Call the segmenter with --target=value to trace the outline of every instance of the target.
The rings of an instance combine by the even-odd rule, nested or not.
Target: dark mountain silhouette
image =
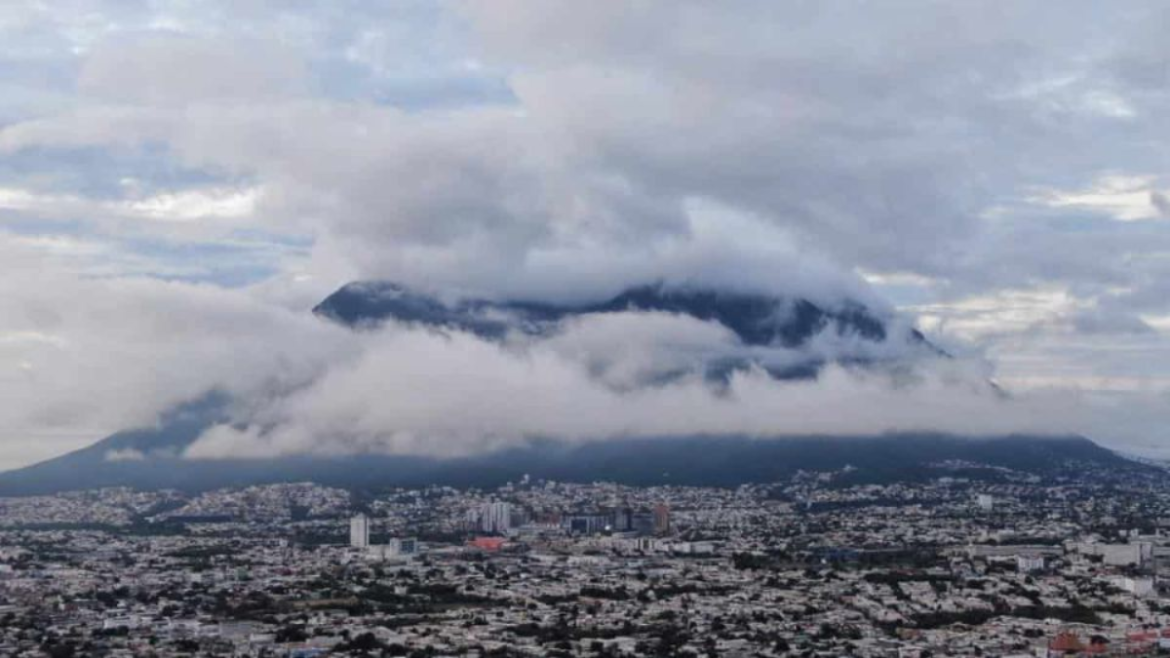
[[[481,299],[465,299],[450,303],[391,282],[355,282],[342,287],[314,308],[315,313],[352,326],[394,320],[470,331],[484,337],[498,337],[510,330],[537,333],[548,330],[558,321],[579,315],[637,310],[675,313],[718,322],[733,331],[745,345],[780,345],[796,348],[822,331],[829,330],[842,334],[855,334],[866,340],[880,342],[888,339],[885,323],[862,304],[846,301],[838,309],[828,309],[805,299],[788,299],[757,294],[702,288],[672,288],[659,284],[634,287],[604,301],[571,305],[523,301],[492,301]]]
[[[655,284],[630,288],[613,297],[599,302],[564,304],[509,300],[462,299],[450,302],[391,282],[355,282],[342,287],[313,309],[316,314],[353,327],[373,326],[387,321],[470,332],[487,339],[500,339],[511,331],[537,336],[553,333],[563,321],[584,315],[614,313],[632,310],[666,312],[719,323],[734,333],[743,348],[773,347],[794,350],[806,347],[817,335],[827,334],[855,339],[854,345],[842,347],[834,357],[811,353],[795,364],[786,358],[781,366],[759,356],[721,355],[704,365],[706,377],[724,381],[732,371],[758,366],[776,378],[794,379],[815,377],[828,360],[847,365],[864,365],[878,361],[873,348],[896,342],[902,349],[889,349],[889,354],[905,357],[914,351],[930,357],[945,356],[913,328],[894,334],[887,319],[860,303],[846,300],[831,308],[802,298],[789,298],[713,288],[677,287]]]

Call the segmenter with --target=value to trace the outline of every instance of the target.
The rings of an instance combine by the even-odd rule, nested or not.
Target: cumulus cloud
[[[1154,220],[1166,213],[1164,157],[1170,96],[1165,78],[1164,5],[1138,1],[1119,13],[1092,3],[930,3],[911,12],[857,3],[743,2],[733,11],[699,2],[640,2],[635,8],[583,2],[335,3],[320,6],[214,1],[190,7],[100,1],[0,10],[0,255],[0,347],[6,435],[146,423],[167,407],[215,386],[238,395],[238,424],[215,429],[194,452],[379,449],[455,452],[557,432],[576,438],[679,432],[875,431],[883,427],[984,431],[1076,424],[1107,440],[1132,441],[1139,423],[1104,423],[1128,404],[1112,394],[1141,389],[1133,417],[1154,436],[1168,373],[1152,365],[1167,348],[1170,224]],[[1111,393],[1091,403],[998,401],[979,388],[989,374],[982,366],[960,377],[950,366],[919,367],[916,378],[830,369],[818,383],[781,384],[747,372],[718,392],[698,380],[638,385],[735,348],[717,326],[653,314],[582,319],[542,344],[493,343],[393,329],[357,338],[302,313],[331,288],[353,278],[388,278],[423,288],[494,297],[575,300],[605,297],[632,283],[663,279],[804,296],[828,304],[854,298],[897,319],[917,311],[952,352],[990,356],[1007,388],[1083,387]],[[83,183],[104,175],[117,152],[140,157],[98,192]],[[807,348],[829,355],[853,348],[824,335]]]
[[[1141,39],[1164,9],[1140,4],[1131,14],[1084,20],[1092,5],[1057,14],[1043,3],[1015,3],[995,9],[942,3],[908,13],[829,3],[808,7],[752,2],[730,13],[697,3],[645,3],[636,11],[615,11],[588,3],[554,2],[523,9],[495,3],[462,4],[464,60],[499,73],[514,95],[512,99],[418,112],[346,97],[281,94],[294,58],[264,55],[284,49],[303,53],[318,66],[339,56],[314,35],[290,29],[256,45],[211,18],[182,17],[204,34],[161,32],[121,42],[99,41],[85,52],[82,79],[115,92],[68,112],[11,125],[0,133],[0,149],[162,143],[184,164],[257,179],[267,192],[252,219],[268,227],[305,232],[317,241],[310,267],[327,276],[365,276],[500,290],[522,289],[567,266],[635,280],[639,262],[662,268],[660,245],[688,242],[692,229],[687,204],[698,199],[753,216],[800,246],[851,268],[925,275],[958,294],[1022,281],[1078,285],[1089,295],[1134,275],[1119,263],[1095,257],[1103,233],[1123,252],[1154,250],[1167,237],[1118,233],[1112,226],[1072,231],[1020,222],[989,222],[988,214],[1030,185],[1066,189],[1087,186],[1124,160],[1129,180],[1148,177],[1166,128],[1156,117],[1168,99],[1126,73],[1162,53],[1157,38]],[[324,27],[352,64],[383,71],[391,54],[372,56],[367,44],[387,42],[376,29],[361,29],[362,11]],[[252,35],[260,11],[245,14],[240,32]],[[158,106],[154,96],[183,100],[184,111]],[[116,65],[123,59],[152,62],[148,68]],[[1110,34],[1134,34],[1123,49]],[[1101,108],[1129,107],[1127,118]],[[150,98],[120,92],[119,83]],[[607,254],[631,253],[616,263]],[[1050,249],[1024,247],[1041,240]]]

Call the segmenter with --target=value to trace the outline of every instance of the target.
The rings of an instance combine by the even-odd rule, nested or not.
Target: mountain
[[[989,479],[1001,478],[1005,469],[1047,478],[1092,473],[1098,479],[1114,475],[1162,473],[1161,469],[1127,460],[1083,437],[1018,437],[972,438],[926,434],[895,434],[867,437],[808,436],[762,439],[746,437],[674,437],[616,440],[574,444],[543,440],[489,454],[447,459],[369,454],[345,457],[290,457],[260,460],[189,460],[181,457],[182,449],[224,416],[225,399],[211,396],[170,413],[158,427],[115,434],[84,449],[22,469],[0,473],[0,496],[48,494],[61,491],[120,486],[148,489],[171,488],[193,492],[223,487],[270,483],[309,481],[346,488],[417,487],[432,485],[494,487],[525,476],[562,481],[590,482],[602,480],[637,485],[735,486],[746,483],[765,483],[788,478],[798,471],[842,471],[850,483],[913,481],[951,475]]]
[[[538,337],[554,334],[566,321],[592,315],[639,311],[650,311],[681,315],[719,324],[733,332],[741,350],[713,356],[703,370],[710,379],[725,379],[730,372],[756,366],[779,379],[815,377],[826,361],[852,365],[904,358],[909,351],[932,357],[944,355],[912,327],[894,327],[893,318],[880,315],[858,302],[845,299],[832,307],[802,298],[789,298],[731,290],[688,286],[668,286],[661,283],[632,287],[608,299],[586,303],[560,304],[521,300],[492,300],[469,298],[447,301],[393,282],[363,281],[345,285],[314,307],[313,313],[352,327],[374,326],[389,321],[436,328],[470,332],[487,339],[500,339],[512,332]],[[811,349],[814,339],[826,337],[837,340],[831,351]],[[785,353],[783,359],[769,358],[769,350]],[[793,352],[804,355],[793,361]]]
[[[312,312],[353,326],[392,320],[470,331],[484,337],[496,338],[511,330],[535,333],[547,332],[558,322],[570,317],[598,313],[613,313],[631,310],[656,311],[688,315],[702,320],[718,322],[733,331],[744,344],[757,346],[779,344],[789,348],[799,346],[826,329],[842,334],[853,333],[866,340],[880,342],[888,339],[884,323],[860,303],[846,301],[837,309],[824,308],[806,299],[792,299],[734,291],[690,287],[670,288],[660,283],[630,288],[611,298],[598,302],[575,304],[553,304],[529,301],[493,301],[482,299],[463,299],[450,303],[392,282],[355,282],[344,286],[317,305]]]
[[[210,427],[229,421],[229,398],[209,394],[164,414],[157,426],[117,433],[81,450],[0,475],[0,495],[30,495],[100,487],[173,488],[190,491],[264,483],[306,481],[351,488],[440,485],[490,487],[529,476],[564,481],[615,481],[624,483],[729,486],[786,479],[799,470],[838,471],[849,466],[848,482],[877,482],[923,479],[959,472],[982,477],[1002,477],[1001,468],[1047,477],[1089,472],[1097,474],[1162,473],[1157,468],[1127,460],[1081,437],[1046,438],[1025,436],[970,438],[933,434],[911,434],[852,437],[807,436],[764,439],[744,436],[685,436],[613,440],[571,444],[549,439],[492,453],[453,459],[369,454],[334,458],[315,456],[200,461],[182,458],[185,449]],[[341,288],[313,309],[317,315],[357,328],[391,320],[429,327],[467,331],[494,341],[514,332],[540,339],[555,334],[573,319],[634,309],[684,315],[724,325],[743,349],[707,365],[707,376],[720,376],[730,369],[760,366],[777,377],[815,377],[827,357],[809,344],[839,338],[835,360],[865,367],[883,358],[906,358],[907,350],[933,358],[941,354],[914,330],[852,301],[829,307],[808,301],[717,290],[652,285],[632,288],[604,301],[574,304],[468,299],[449,302],[390,283],[354,283]],[[805,354],[805,361],[779,369],[766,359],[769,349]]]

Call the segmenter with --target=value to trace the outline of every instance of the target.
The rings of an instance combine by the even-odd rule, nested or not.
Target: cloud
[[[251,410],[251,417],[213,428],[185,452],[191,458],[382,452],[455,456],[495,449],[541,437],[580,441],[640,436],[744,434],[769,437],[803,433],[870,434],[886,430],[933,430],[980,434],[1056,428],[1038,410],[1006,401],[964,364],[936,361],[932,364],[903,361],[904,370],[828,368],[816,381],[782,382],[755,370],[734,375],[726,387],[713,386],[698,374],[661,384],[650,384],[663,369],[674,370],[705,350],[729,350],[727,330],[694,320],[653,313],[629,313],[607,318],[584,318],[550,341],[494,343],[461,333],[444,333],[393,326],[362,335],[362,355],[327,371],[310,385]],[[649,354],[640,351],[650,334],[658,335]]]
[[[108,450],[104,457],[104,461],[111,462],[140,462],[146,460],[146,456],[142,451],[133,449]]]
[[[0,259],[9,270],[0,282],[0,387],[6,403],[0,406],[0,438],[11,446],[5,465],[12,466],[82,446],[116,430],[153,424],[161,412],[216,388],[245,400],[307,382],[333,357],[333,350],[343,350],[344,331],[255,298],[250,292],[150,279],[84,278],[62,271],[56,258],[0,241]]]
[[[1150,191],[1150,203],[1158,212],[1162,218],[1170,218],[1170,198],[1165,193],[1157,191]]]
[[[1097,211],[1119,221],[1133,221],[1153,219],[1164,213],[1165,193],[1151,188],[1155,181],[1155,176],[1128,176],[1108,175],[1100,178],[1090,189],[1074,191],[1049,190],[1033,199],[1037,202],[1058,208],[1084,208]]]
[[[282,93],[268,84],[288,79],[280,57],[256,57],[257,66],[221,67],[219,57],[240,62],[238,51],[291,51],[313,62],[339,56],[316,37],[293,31],[257,44],[212,19],[183,18],[208,34],[151,34],[123,45],[102,41],[86,50],[84,68],[107,72],[94,87],[125,85],[152,97],[102,96],[72,112],[9,126],[0,137],[10,151],[48,145],[164,143],[182,163],[256,179],[266,190],[266,201],[254,209],[254,222],[310,235],[317,241],[311,266],[325,276],[387,277],[418,283],[441,277],[439,284],[515,291],[562,265],[560,261],[533,273],[531,263],[559,259],[628,281],[639,277],[635,263],[652,263],[658,245],[690,239],[689,204],[697,200],[751,216],[798,245],[848,269],[912,273],[948,283],[935,291],[983,292],[1007,279],[1087,285],[1135,279],[1124,267],[1085,257],[1084,235],[1047,226],[1038,237],[1026,222],[988,222],[984,214],[1028,186],[1067,190],[1107,175],[1117,158],[1092,155],[1105,140],[1133,172],[1114,178],[1148,178],[1164,128],[1154,117],[1167,99],[1107,74],[1120,59],[1133,62],[1160,52],[1156,40],[1138,40],[1122,49],[1107,34],[1144,32],[1143,11],[1109,21],[1109,33],[1031,2],[989,12],[946,3],[909,14],[849,6],[799,7],[750,2],[735,12],[716,11],[699,3],[648,3],[631,12],[556,2],[515,13],[485,2],[462,5],[464,49],[451,59],[505,72],[512,99],[414,113],[345,97]],[[388,69],[388,33],[409,32],[393,21],[361,25],[360,10],[351,21],[333,15],[321,32],[334,34],[346,61],[374,72]],[[1135,234],[1112,234],[1122,253],[1146,252],[1156,247]],[[1020,256],[1000,248],[1038,240],[1053,248]],[[1104,97],[1133,108],[1126,122],[1100,109]],[[639,244],[651,248],[620,263],[604,262],[608,253],[637,250]],[[158,106],[153,96],[182,99],[184,112]],[[116,62],[153,61],[146,74]],[[222,69],[207,86],[200,82],[204,70]],[[250,34],[250,14],[239,31]]]
[[[210,386],[231,386],[255,413],[242,415],[241,446],[308,447],[364,423],[347,441],[380,449],[426,447],[420,415],[395,424],[376,408],[377,376],[403,388],[394,365],[454,391],[436,407],[400,394],[441,417],[500,389],[518,391],[560,412],[503,419],[485,409],[446,429],[454,450],[557,429],[580,438],[679,429],[640,415],[647,408],[670,419],[694,405],[715,429],[896,427],[934,422],[959,430],[970,417],[999,415],[1025,426],[1042,414],[956,392],[951,373],[925,372],[918,384],[833,370],[821,385],[785,386],[744,375],[721,397],[695,381],[644,390],[634,384],[729,349],[719,328],[657,316],[584,319],[545,344],[500,346],[409,334],[354,338],[297,313],[349,278],[383,278],[468,294],[562,300],[604,297],[632,283],[659,279],[771,291],[832,302],[851,297],[885,311],[918,312],[950,351],[996,360],[998,379],[1030,390],[1053,385],[1109,393],[1087,407],[1111,419],[1130,403],[1112,396],[1128,390],[1151,437],[1164,390],[1170,242],[1162,146],[1167,140],[1165,6],[1151,1],[1108,12],[1097,3],[930,4],[907,11],[854,3],[743,2],[733,11],[697,2],[644,2],[619,10],[600,2],[333,3],[314,5],[213,1],[195,7],[97,1],[0,9],[0,292],[0,351],[7,364],[0,392],[18,402],[0,413],[7,435],[150,422],[159,411]],[[832,395],[859,400],[858,415],[832,419],[786,406],[785,398],[833,408]],[[1060,410],[1106,439],[1132,440],[1139,421],[1122,430]],[[462,393],[454,373],[470,358],[493,366]],[[613,423],[575,423],[569,399]],[[411,362],[409,348],[434,353],[436,371]],[[517,381],[523,375],[548,379],[547,392]],[[272,377],[280,394],[259,394]]]
[[[182,105],[193,101],[248,102],[300,95],[306,91],[308,69],[296,53],[271,41],[238,41],[218,39],[201,39],[154,33],[135,38],[123,36],[100,43],[88,53],[79,75],[78,86],[83,94],[116,104]]]
[[[464,39],[463,49],[449,46],[452,60],[504,71],[513,99],[412,113],[343,97],[283,94],[267,85],[287,79],[278,56],[254,58],[264,68],[219,66],[219,56],[240,62],[239,51],[288,52],[317,63],[339,54],[372,72],[393,69],[387,34],[411,32],[385,17],[329,16],[320,33],[281,32],[258,44],[251,26],[266,10],[246,14],[236,34],[214,9],[205,17],[182,16],[185,34],[162,33],[87,46],[84,67],[109,73],[97,79],[184,101],[182,114],[149,98],[100,96],[74,111],[9,126],[0,137],[9,150],[51,145],[164,143],[186,165],[233,173],[264,185],[266,199],[249,219],[269,229],[295,230],[316,240],[311,269],[327,277],[375,277],[513,292],[566,267],[587,268],[627,284],[655,266],[663,244],[690,240],[690,205],[695,199],[753,216],[804,252],[812,251],[848,269],[912,273],[942,282],[931,294],[953,297],[1019,282],[1099,286],[1142,282],[1128,265],[1098,257],[1101,236],[1028,221],[988,222],[985,213],[1028,189],[1083,190],[1096,180],[1146,180],[1157,161],[1164,125],[1154,120],[1167,98],[1112,72],[1160,54],[1157,39],[1136,39],[1122,48],[1108,34],[1146,34],[1144,13],[1090,21],[1055,15],[1041,3],[1019,3],[990,13],[957,5],[934,5],[912,15],[857,7],[778,8],[771,3],[751,3],[730,14],[693,3],[651,3],[629,13],[564,2],[516,13],[478,2],[463,6],[463,29],[436,28]],[[1114,254],[1154,253],[1168,237],[1103,228]],[[104,62],[136,57],[136,48],[154,53],[148,75]],[[1119,98],[1134,114],[1123,123],[1090,99]],[[1017,214],[1041,213],[1050,203],[1041,200],[1013,209]],[[201,85],[199,71],[216,69],[215,85]],[[1134,206],[1123,213],[1152,211],[1147,197]],[[453,18],[427,16],[435,25],[450,26]],[[191,84],[171,93],[192,67]],[[1110,174],[1120,160],[1130,172]],[[1108,140],[1111,156],[1095,155]],[[631,252],[616,264],[608,254]],[[1088,3],[1070,15],[1093,13]]]

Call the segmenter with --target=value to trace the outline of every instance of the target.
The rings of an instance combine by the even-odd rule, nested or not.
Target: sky
[[[211,431],[191,450],[191,458],[369,450],[455,454],[549,434],[579,439],[672,433],[872,433],[905,428],[967,433],[1077,432],[1128,453],[1170,457],[1170,41],[1170,8],[1163,2],[786,1],[474,2],[28,0],[0,6],[0,468],[16,467],[81,447],[119,429],[151,425],[166,410],[216,388],[233,394],[235,423]],[[452,294],[548,300],[596,300],[632,285],[660,279],[806,297],[831,306],[853,298],[917,328],[957,358],[947,363],[913,363],[913,375],[829,369],[816,383],[784,384],[747,372],[719,392],[692,380],[661,388],[635,385],[656,364],[727,342],[719,327],[644,312],[581,320],[549,341],[495,343],[395,326],[358,334],[313,317],[308,310],[338,286],[357,279],[385,279]]]

